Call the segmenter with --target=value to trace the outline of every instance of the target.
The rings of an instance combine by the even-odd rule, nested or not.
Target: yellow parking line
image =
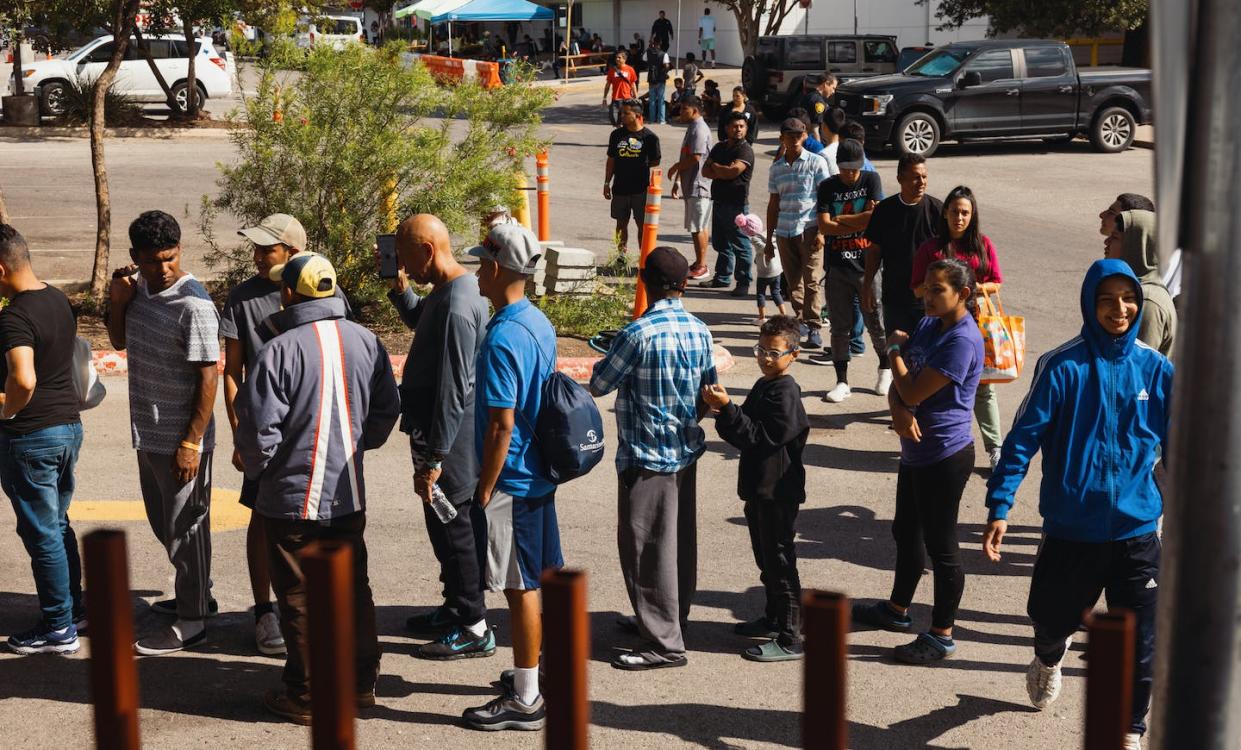
[[[71,521],[110,522],[147,522],[144,504],[141,500],[75,500],[71,503],[69,514]],[[239,503],[239,492],[225,489],[212,489],[211,528],[213,532],[228,531],[247,527],[250,517],[250,510]]]

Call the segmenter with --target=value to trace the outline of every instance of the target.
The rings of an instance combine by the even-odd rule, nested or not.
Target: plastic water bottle
[[[457,510],[448,499],[445,494],[436,483],[432,488],[431,506],[440,522],[446,524],[453,520],[457,515]]]

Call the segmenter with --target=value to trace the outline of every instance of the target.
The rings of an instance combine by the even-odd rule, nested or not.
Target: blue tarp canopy
[[[466,4],[435,16],[430,19],[433,24],[452,21],[549,21],[554,19],[553,10],[522,0],[472,0]]]

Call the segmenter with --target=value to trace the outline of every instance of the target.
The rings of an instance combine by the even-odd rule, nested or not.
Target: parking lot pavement
[[[629,612],[615,553],[615,479],[607,464],[557,493],[566,561],[590,573],[592,743],[603,748],[772,748],[799,744],[801,666],[796,664],[759,665],[741,660],[731,623],[758,613],[762,597],[735,491],[737,459],[707,424],[708,451],[699,464],[699,590],[688,629],[689,667],[646,674],[621,673],[606,666],[616,647],[632,645],[612,624],[618,614]],[[985,517],[981,449],[978,476],[972,477],[962,500],[960,533],[968,578],[957,631],[957,657],[924,669],[896,665],[888,652],[905,637],[876,631],[850,635],[849,711],[852,746],[859,748],[1061,748],[1080,744],[1085,689],[1081,643],[1067,657],[1064,694],[1051,709],[1036,713],[1025,698],[1024,671],[1031,657],[1025,599],[1039,537],[1037,463],[1017,498],[1002,564],[988,564],[978,548]],[[1085,142],[1059,146],[1025,143],[947,147],[929,162],[932,194],[966,183],[979,195],[981,226],[998,248],[1008,313],[1027,317],[1027,371],[1017,383],[998,387],[1004,424],[1009,425],[1039,355],[1076,334],[1080,326],[1078,291],[1085,268],[1103,252],[1096,214],[1120,192],[1151,193],[1151,151],[1098,155]],[[500,737],[471,732],[455,724],[461,710],[491,698],[490,681],[512,663],[503,599],[489,596],[501,646],[497,657],[442,664],[417,661],[401,628],[405,616],[435,602],[440,588],[420,509],[411,499],[408,453],[399,434],[387,445],[367,457],[371,568],[385,653],[378,693],[380,705],[358,721],[360,748],[408,744],[456,748],[536,748],[544,742],[539,734]],[[898,453],[882,399],[868,390],[875,362],[873,351],[854,363],[855,396],[838,406],[819,400],[834,381],[830,365],[805,355],[795,367],[813,427],[807,451],[809,496],[797,523],[802,584],[869,599],[887,596],[894,556],[890,533]],[[194,652],[140,662],[142,739],[148,748],[215,747],[221,743],[285,747],[306,743],[307,730],[269,720],[257,700],[279,680],[279,662],[253,655],[242,524],[234,502],[240,479],[229,465],[223,408],[216,408],[223,446],[215,463],[214,591],[224,614],[210,623],[210,644]],[[110,394],[102,407],[84,415],[86,431],[74,517],[79,534],[106,524],[129,532],[132,588],[143,602],[171,591],[171,570],[134,503],[139,499],[134,459],[127,440],[126,380],[108,379]],[[59,260],[39,247],[88,245],[91,232],[89,177],[83,141],[17,142],[0,138],[0,179],[18,224],[31,238],[40,272],[72,273],[73,258]],[[610,227],[600,189],[608,125],[592,91],[593,108],[566,96],[549,114],[545,131],[552,140],[553,235],[606,257]],[[7,745],[35,748],[81,746],[91,733],[84,657],[42,660],[0,655],[0,719]],[[109,142],[118,231],[140,208],[166,207],[180,219],[211,186],[212,162],[233,158],[226,142],[141,141]],[[754,343],[753,303],[694,289],[686,302],[740,363],[721,380],[740,399],[759,374],[747,350]],[[0,514],[0,568],[9,572],[0,594],[0,634],[27,627],[37,611],[27,560],[13,530],[12,514]],[[769,125],[760,140],[751,204],[761,213],[773,139]],[[665,200],[660,241],[688,250],[678,201]],[[931,582],[925,579],[912,612],[918,627],[928,623]],[[681,128],[655,126],[664,141],[665,168],[677,152]],[[880,155],[875,162],[889,192],[896,189],[894,159]],[[201,271],[201,241],[190,229],[188,267]],[[615,446],[610,397],[603,400],[610,458]],[[139,630],[158,621],[136,600]]]

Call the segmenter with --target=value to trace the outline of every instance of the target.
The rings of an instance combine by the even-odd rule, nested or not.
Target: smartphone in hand
[[[399,274],[399,267],[396,249],[396,234],[379,234],[376,238],[376,244],[378,249],[379,275],[380,279],[396,279]]]

